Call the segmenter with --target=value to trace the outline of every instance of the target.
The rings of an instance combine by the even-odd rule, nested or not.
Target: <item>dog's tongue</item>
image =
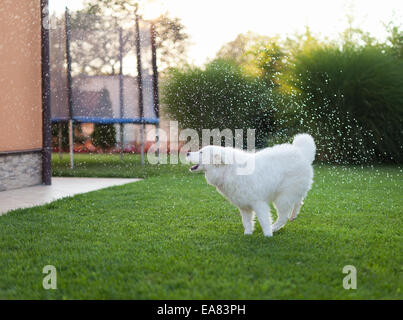
[[[199,165],[198,164],[193,166],[190,168],[190,171],[193,171],[197,169]]]

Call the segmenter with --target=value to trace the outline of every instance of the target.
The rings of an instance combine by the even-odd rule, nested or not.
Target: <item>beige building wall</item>
[[[42,104],[41,81],[41,17],[40,0],[0,0],[0,153],[5,152],[38,149],[42,148]]]

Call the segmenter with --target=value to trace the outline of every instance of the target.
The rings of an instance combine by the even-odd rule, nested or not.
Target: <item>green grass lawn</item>
[[[239,212],[210,186],[201,174],[190,174],[187,166],[178,165],[140,166],[138,156],[126,156],[123,162],[116,156],[76,155],[76,170],[69,170],[67,156],[61,161],[53,159],[54,175],[81,176],[141,177],[146,179],[136,183],[106,189],[57,201],[44,206],[14,211],[0,218],[0,299],[266,299],[368,299],[403,299],[403,188],[402,169],[398,167],[375,167],[371,168],[349,167],[315,166],[315,181],[297,220],[288,224],[271,238],[264,238],[259,224],[252,236],[244,236]],[[43,290],[42,285],[42,268],[46,265],[54,265],[58,272],[58,290]],[[343,277],[342,269],[346,265],[354,265],[357,270],[357,290],[345,290],[342,285]]]

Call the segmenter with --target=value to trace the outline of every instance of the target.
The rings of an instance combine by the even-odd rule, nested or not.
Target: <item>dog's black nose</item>
[[[190,152],[187,152],[186,156],[190,156]]]

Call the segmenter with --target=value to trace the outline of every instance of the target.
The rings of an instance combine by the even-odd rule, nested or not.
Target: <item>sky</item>
[[[311,31],[320,37],[327,37],[333,39],[348,26],[347,13],[353,17],[353,26],[361,28],[379,39],[384,39],[386,35],[383,24],[393,20],[396,24],[403,23],[403,0],[397,0],[279,0],[144,0],[142,6],[145,18],[153,18],[167,11],[171,16],[180,18],[190,36],[190,44],[188,52],[188,62],[201,65],[209,59],[213,58],[222,45],[235,39],[238,34],[250,31],[263,35],[285,37],[297,32],[301,33],[305,30],[305,26],[309,26]],[[72,10],[80,8],[83,0],[68,0],[69,6]],[[59,9],[64,7],[64,0],[58,0],[54,2]]]

